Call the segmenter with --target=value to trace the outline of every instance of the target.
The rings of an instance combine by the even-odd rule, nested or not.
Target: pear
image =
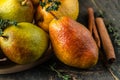
[[[5,19],[14,20],[12,21],[21,22],[32,22],[33,21],[34,9],[31,1],[29,0],[0,0],[0,18]]]
[[[47,33],[38,27],[32,24],[33,23],[22,22],[20,23],[16,24],[18,25],[14,25],[8,26],[8,27],[4,29],[3,33],[0,38],[0,44],[1,42],[0,46],[4,54],[12,61],[18,64],[26,64],[31,63],[37,60],[42,57],[42,56],[47,49],[48,49],[49,41],[49,37]]]
[[[76,20],[79,14],[79,4],[78,0],[55,0],[53,1],[58,1],[62,4],[60,4],[58,10],[52,11],[51,11],[55,16],[59,18],[63,16],[67,16],[75,20]],[[51,4],[48,3],[43,7],[39,5],[37,8],[37,10],[35,14],[35,20],[37,25],[46,31],[49,32],[49,23],[55,18],[51,15],[52,14],[47,11],[46,12],[46,8]],[[41,0],[44,1],[46,0]],[[54,0],[50,0],[52,1]]]
[[[49,25],[49,31],[50,37],[55,54],[60,61],[69,66],[75,67],[78,68],[85,69],[93,67],[97,63],[98,59],[98,49],[96,44],[91,34],[87,28],[83,25],[79,23],[68,17],[60,17],[62,18],[52,20],[52,21]]]
[[[35,8],[36,7],[38,6],[40,1],[38,0],[31,0]]]

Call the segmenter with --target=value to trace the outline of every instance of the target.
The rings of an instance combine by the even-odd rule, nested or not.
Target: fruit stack
[[[74,20],[78,19],[77,18],[79,13],[79,4],[78,0],[0,0],[0,47],[6,57],[12,61],[17,64],[28,64],[36,61],[41,58],[48,49],[50,43],[55,54],[58,59],[65,64],[70,66],[84,69],[89,68],[93,66],[97,63],[98,59],[98,48],[91,34],[87,28],[81,24]]]

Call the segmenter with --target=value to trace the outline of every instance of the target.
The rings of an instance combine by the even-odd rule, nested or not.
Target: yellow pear
[[[8,26],[8,27],[4,29],[3,33],[0,37],[0,44],[1,42],[0,46],[4,54],[12,61],[19,64],[26,64],[31,63],[37,60],[42,57],[42,56],[44,53],[48,48],[49,42],[49,38],[47,33],[38,27],[32,24],[33,23],[22,22],[20,24],[19,22],[16,26],[14,25]]]
[[[52,20],[51,24],[50,22],[49,31],[50,37],[53,47],[55,54],[59,60],[65,64],[70,66],[79,68],[84,69],[89,68],[95,66],[98,60],[98,49],[96,44],[91,34],[87,28],[81,24],[75,21],[68,17],[63,17],[57,20],[57,19]]]
[[[33,21],[34,9],[31,1],[29,0],[0,0],[0,18],[5,19],[13,20],[19,22],[32,22]]]
[[[79,12],[79,4],[78,0],[58,0],[56,1],[60,1],[61,5],[60,3],[59,7],[57,11],[50,11],[58,18],[63,16],[67,16],[75,20],[77,19]],[[48,32],[49,27],[49,23],[55,18],[51,15],[52,14],[46,11],[46,7],[50,5],[51,4],[48,4],[43,7],[43,8],[39,5],[37,9],[37,11],[35,15],[35,19],[38,26],[39,26],[43,29]]]

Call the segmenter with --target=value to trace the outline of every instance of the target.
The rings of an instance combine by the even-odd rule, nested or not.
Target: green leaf
[[[50,4],[46,9],[47,12],[53,11],[57,11],[60,5],[61,5],[60,0],[46,0],[43,2],[44,1],[40,1],[40,5],[42,8],[46,6],[48,4]]]
[[[16,27],[17,23],[16,21],[11,21],[7,19],[0,19],[0,37],[3,33],[3,30],[6,28],[11,25],[15,25]]]
[[[2,36],[3,32],[1,28],[0,31],[0,36]]]
[[[40,4],[41,7],[42,5],[42,9],[46,4],[45,2],[40,1],[39,5]]]
[[[52,66],[50,66],[51,70],[56,72],[59,78],[62,78],[64,80],[68,80],[72,77],[69,75],[62,75],[59,71],[54,68],[55,64]]]
[[[52,0],[48,0],[48,3],[54,1]]]

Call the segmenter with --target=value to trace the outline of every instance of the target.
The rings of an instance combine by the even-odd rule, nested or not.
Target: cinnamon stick
[[[107,58],[108,62],[113,63],[114,62],[116,58],[113,46],[110,38],[106,28],[104,22],[102,18],[98,17],[97,19],[96,17],[96,22],[97,26],[101,39],[103,48]]]
[[[89,16],[88,21],[88,28],[92,35],[93,26],[94,24],[93,25],[94,21],[94,17],[93,10],[92,8],[88,8],[88,18]]]
[[[88,13],[89,17],[88,21],[89,27],[88,27],[91,33],[93,33],[93,36],[95,40],[98,47],[99,49],[100,47],[100,38],[98,34],[98,33],[95,22],[94,12],[93,8],[88,8]]]

